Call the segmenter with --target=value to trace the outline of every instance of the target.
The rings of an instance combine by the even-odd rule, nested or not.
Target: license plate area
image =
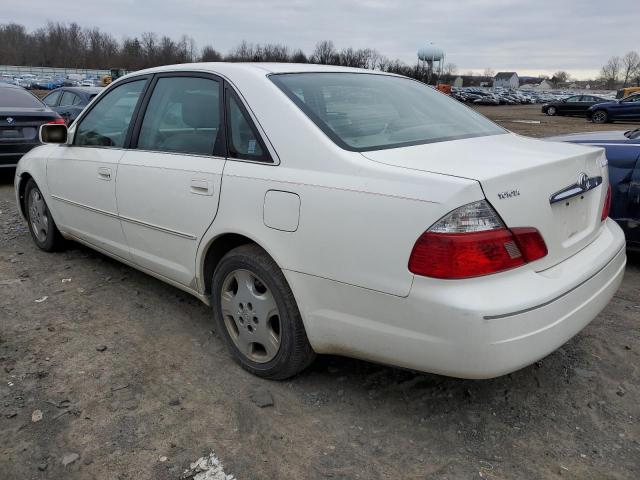
[[[553,203],[552,208],[560,239],[565,248],[582,238],[591,225],[591,209],[590,192],[588,192],[554,204]]]
[[[37,133],[37,129],[34,127],[0,127],[0,141],[32,140],[36,138]]]

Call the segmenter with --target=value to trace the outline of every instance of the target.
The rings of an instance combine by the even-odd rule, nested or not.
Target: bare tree
[[[488,67],[483,71],[483,72],[482,76],[484,77],[493,78],[495,75],[495,71],[492,69]]]
[[[561,84],[568,82],[570,79],[570,75],[565,71],[558,71],[551,77],[551,81],[554,87],[557,87]]]
[[[315,47],[314,51],[310,58],[311,63],[326,64],[335,64],[338,56],[334,45],[332,41],[323,40],[317,43]]]
[[[609,58],[607,64],[602,67],[601,72],[601,80],[606,84],[608,89],[614,89],[619,80],[621,68],[622,63],[620,57],[614,56]]]
[[[640,55],[635,51],[629,51],[622,57],[621,62],[621,66],[623,82],[623,86],[625,87],[636,78],[640,76]]]
[[[223,60],[222,54],[211,46],[207,44],[202,50],[200,58],[200,62],[218,62]]]

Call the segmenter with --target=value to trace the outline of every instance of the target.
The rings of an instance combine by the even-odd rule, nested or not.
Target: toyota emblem
[[[15,120],[14,119],[13,117],[7,117],[6,120],[8,124],[13,124]]]
[[[577,182],[577,185],[581,187],[585,191],[589,189],[590,185],[589,176],[585,173],[583,172],[579,174]]]

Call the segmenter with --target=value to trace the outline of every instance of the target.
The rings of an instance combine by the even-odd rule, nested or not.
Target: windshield
[[[0,88],[0,106],[8,108],[44,108],[44,106],[39,99],[27,91],[17,88]]]
[[[343,148],[354,151],[366,151],[506,133],[506,131],[479,114],[420,82],[405,78],[388,75],[337,72],[333,73],[301,73],[272,75],[268,77],[301,108],[305,114],[337,144]]]

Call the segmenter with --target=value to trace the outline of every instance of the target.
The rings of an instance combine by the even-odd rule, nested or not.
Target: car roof
[[[75,93],[82,93],[91,95],[92,94],[97,94],[99,93],[104,89],[100,87],[83,87],[79,86],[81,87],[61,87],[55,90],[59,90],[68,91]]]
[[[389,75],[389,73],[365,69],[337,66],[314,64],[284,63],[248,62],[199,62],[197,63],[192,63],[169,65],[151,68],[134,72],[126,76],[127,77],[155,73],[183,71],[202,71],[231,76],[243,73],[264,74],[320,72],[340,72],[363,73]]]

